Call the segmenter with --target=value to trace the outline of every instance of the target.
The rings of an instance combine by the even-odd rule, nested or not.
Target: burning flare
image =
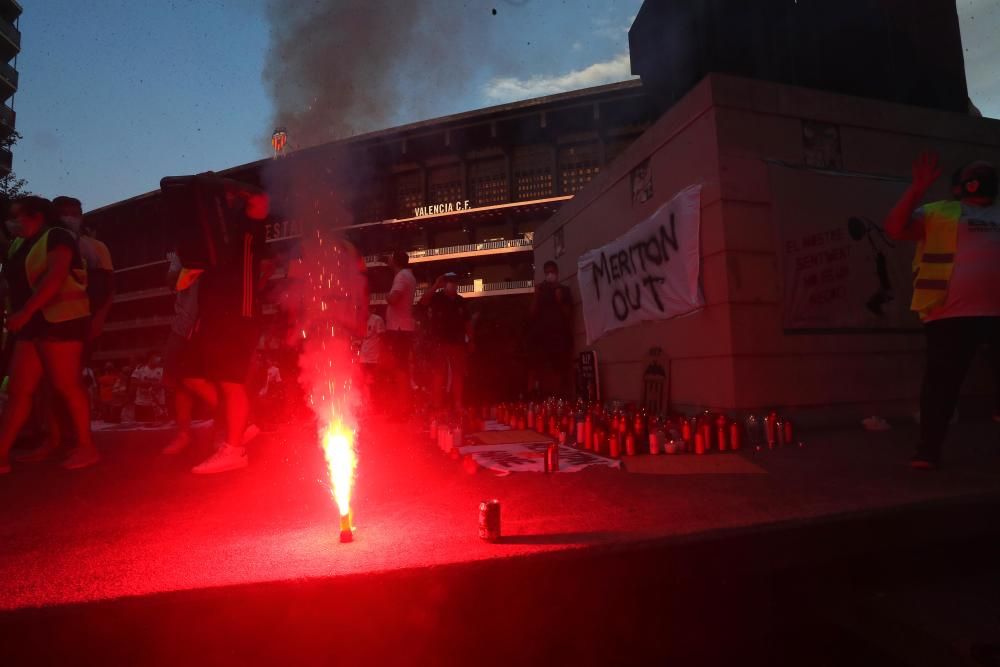
[[[334,415],[331,421],[326,427],[322,435],[322,446],[332,485],[331,490],[341,517],[350,517],[350,500],[357,460],[354,444],[354,432],[345,426],[343,422]]]

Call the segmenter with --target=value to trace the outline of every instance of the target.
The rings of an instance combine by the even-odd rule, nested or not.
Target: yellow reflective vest
[[[71,269],[67,277],[56,296],[41,309],[44,319],[52,324],[90,316],[90,305],[86,289],[87,281],[85,264],[83,269]],[[48,236],[51,230],[45,230],[29,251],[25,259],[25,271],[30,286],[34,289],[42,280],[48,269]],[[18,237],[11,244],[9,254],[14,255],[24,243],[24,238]]]
[[[922,320],[930,311],[944,303],[954,266],[958,235],[958,226],[962,212],[961,201],[942,201],[924,205],[924,239],[918,244],[913,264],[914,276],[911,310],[918,312]]]

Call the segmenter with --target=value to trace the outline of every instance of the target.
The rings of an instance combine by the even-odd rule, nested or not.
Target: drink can
[[[479,506],[479,526],[478,530],[480,539],[490,542],[498,542],[501,537],[501,507],[499,499],[489,499],[481,502]]]

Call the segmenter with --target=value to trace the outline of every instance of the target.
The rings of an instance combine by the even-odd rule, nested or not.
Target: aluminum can
[[[490,542],[498,542],[501,537],[501,508],[500,501],[496,499],[482,501],[479,505],[479,537],[484,540]]]

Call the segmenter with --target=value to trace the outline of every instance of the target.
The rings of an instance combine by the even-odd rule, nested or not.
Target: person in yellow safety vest
[[[107,246],[95,238],[93,228],[83,224],[82,204],[79,199],[66,196],[57,196],[52,203],[58,226],[70,231],[77,240],[80,253],[86,269],[86,290],[90,305],[90,331],[84,346],[82,357],[82,368],[88,369],[96,338],[100,335],[111,307],[113,295],[113,267]],[[43,409],[36,416],[48,425],[48,437],[46,442],[34,450],[17,457],[16,461],[26,463],[42,463],[53,457],[62,445],[64,425],[68,426],[67,415],[54,404],[51,389],[43,382],[39,388]]]
[[[18,237],[13,243],[2,273],[9,288],[9,312],[6,325],[14,337],[7,405],[0,419],[0,474],[10,472],[9,451],[30,413],[33,393],[43,376],[47,378],[59,396],[65,401],[75,433],[77,445],[63,465],[67,470],[91,466],[101,458],[91,438],[88,398],[81,381],[81,356],[84,342],[88,336],[90,308],[86,290],[86,272],[76,239],[70,231],[55,226],[53,207],[47,199],[30,196],[17,199],[12,206],[9,223]]]
[[[941,173],[936,154],[924,153],[914,163],[912,169],[913,182],[885,220],[885,230],[893,239],[917,241],[911,309],[920,315],[926,334],[926,364],[920,402],[921,434],[917,452],[911,463],[914,469],[934,469],[940,465],[942,448],[965,376],[980,345],[988,345],[994,353],[994,364],[998,363],[996,353],[1000,346],[1000,206],[996,206],[998,175],[995,166],[985,162],[974,162],[963,167],[953,179],[953,199],[918,206]],[[994,368],[994,373],[1000,376],[1000,368]]]

